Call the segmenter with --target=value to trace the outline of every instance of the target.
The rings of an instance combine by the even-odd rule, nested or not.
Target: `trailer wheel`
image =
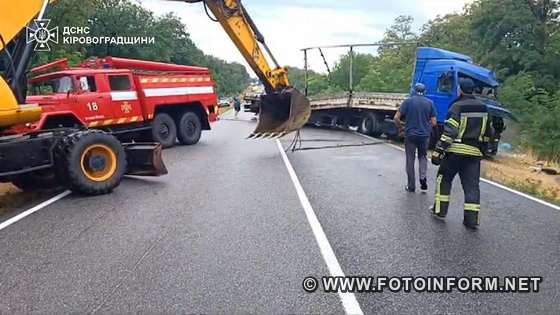
[[[177,136],[181,144],[188,145],[193,145],[199,142],[201,137],[202,129],[202,124],[200,119],[198,115],[193,112],[187,111],[181,116],[179,120]]]
[[[163,148],[169,148],[174,146],[176,142],[177,134],[177,128],[175,122],[171,116],[165,113],[160,113],[156,115],[156,116],[152,124],[152,137],[155,142],[160,142]]]
[[[377,116],[373,113],[369,112],[365,113],[359,126],[359,127],[358,131],[363,134],[369,135],[375,137],[379,137],[383,134],[383,130],[381,122]]]
[[[119,185],[127,168],[127,163],[124,149],[121,144],[114,136],[98,130],[88,130],[73,133],[66,137],[58,146],[55,152],[55,169],[59,180],[73,191],[89,195],[94,195],[105,194],[110,192]]]

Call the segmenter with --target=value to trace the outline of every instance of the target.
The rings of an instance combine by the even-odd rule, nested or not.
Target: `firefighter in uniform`
[[[432,164],[440,165],[436,182],[435,202],[431,210],[434,217],[442,219],[446,217],[450,200],[450,194],[454,177],[459,174],[465,197],[464,212],[464,219],[463,223],[466,227],[474,229],[479,225],[480,199],[480,191],[479,187],[480,177],[480,165],[486,145],[492,137],[491,121],[485,104],[478,100],[472,95],[474,88],[474,82],[468,78],[460,78],[460,83],[461,96],[450,108],[445,122],[444,131],[432,155]]]

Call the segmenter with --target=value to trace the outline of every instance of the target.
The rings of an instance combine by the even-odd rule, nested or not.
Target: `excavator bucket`
[[[128,165],[126,173],[127,175],[148,176],[161,176],[168,173],[167,169],[163,162],[162,155],[162,146],[158,143],[128,143],[124,144]]]
[[[306,124],[310,116],[311,112],[310,103],[306,96],[294,88],[288,88],[281,92],[268,94],[261,96],[258,125],[255,130],[248,138],[258,139],[259,138],[279,138],[298,130]]]

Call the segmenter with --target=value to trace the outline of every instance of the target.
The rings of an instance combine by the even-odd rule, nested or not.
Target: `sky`
[[[304,68],[302,48],[325,45],[359,43],[373,43],[382,39],[384,32],[398,15],[412,15],[415,20],[414,26],[416,31],[425,23],[438,16],[458,11],[473,0],[425,0],[421,1],[409,0],[391,0],[387,1],[365,0],[286,0],[279,1],[260,0],[243,0],[244,5],[265,38],[268,45],[280,64]],[[158,0],[139,0],[142,6],[154,12],[158,15],[173,12],[181,18],[196,45],[206,53],[228,61],[236,61],[246,65],[243,58],[220,26],[207,17],[201,3],[191,4]],[[325,67],[318,51],[309,54],[310,68],[320,72],[325,72]],[[331,67],[341,54],[347,53],[346,49],[332,49],[323,51]],[[363,48],[360,52],[374,52],[374,48]],[[250,74],[255,75],[247,67]]]

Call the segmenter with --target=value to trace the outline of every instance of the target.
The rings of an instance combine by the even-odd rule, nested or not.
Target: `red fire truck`
[[[86,60],[77,67],[70,67],[65,59],[32,69],[27,100],[27,104],[39,104],[43,111],[40,121],[14,127],[2,133],[7,134],[21,134],[33,131],[70,127],[102,129],[111,133],[122,141],[155,141],[161,143],[164,148],[174,146],[177,139],[181,144],[192,145],[199,141],[202,130],[210,130],[210,122],[217,121],[218,105],[215,84],[207,68],[153,62],[111,57]]]

